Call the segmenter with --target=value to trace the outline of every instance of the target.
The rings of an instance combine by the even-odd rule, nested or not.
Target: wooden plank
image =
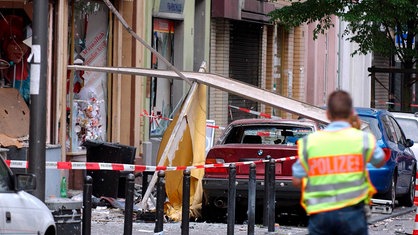
[[[193,72],[182,72],[184,76],[190,80],[240,96],[252,100],[277,108],[281,109],[290,113],[295,114],[301,117],[305,117],[322,123],[329,123],[329,121],[326,117],[325,110],[316,106],[282,96],[239,81],[214,74]],[[69,65],[67,69],[76,70],[84,70],[106,72],[111,73],[132,74],[144,76],[165,78],[180,79],[178,75],[174,72],[165,70],[159,70],[140,68],[114,67],[97,67],[85,66]]]
[[[57,143],[61,142],[63,146],[66,141],[67,137],[67,126],[68,128],[67,118],[66,101],[67,97],[66,88],[67,70],[66,66],[68,62],[66,55],[68,54],[68,43],[57,43],[60,42],[68,42],[68,15],[69,11],[68,6],[68,2],[62,1],[58,1],[57,6],[56,4],[58,15],[61,17],[57,17],[56,21],[57,27],[56,29],[57,31],[55,36],[57,41],[55,44],[57,52],[56,57],[56,64],[64,66],[57,66],[56,77],[62,79],[56,79],[56,91],[55,95],[56,101],[54,104],[53,111],[52,113],[55,113],[53,118],[54,126],[54,132],[58,138],[53,138],[53,143]],[[66,148],[62,147],[61,156],[61,161],[66,161]]]

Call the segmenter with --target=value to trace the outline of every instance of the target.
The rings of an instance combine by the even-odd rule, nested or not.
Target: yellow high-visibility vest
[[[301,204],[305,209],[308,214],[312,214],[339,209],[345,207],[357,204],[363,201],[369,204],[371,197],[377,192],[371,183],[366,166],[367,162],[369,162],[375,148],[375,137],[371,134],[352,128],[348,128],[336,131],[319,131],[311,134],[299,141],[298,151],[299,159],[308,176],[302,179],[302,193]]]

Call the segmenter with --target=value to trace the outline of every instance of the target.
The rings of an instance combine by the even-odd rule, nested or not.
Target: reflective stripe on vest
[[[369,135],[363,132],[362,143],[362,152],[353,154],[330,156],[311,158],[308,157],[307,142],[307,138],[302,138],[303,144],[302,153],[304,157],[304,164],[308,166],[308,174],[310,178],[305,181],[303,192],[302,204],[305,208],[309,215],[317,212],[341,208],[348,205],[352,205],[364,200],[368,201],[372,187],[368,180],[365,166],[367,159],[367,155],[369,147]],[[335,183],[331,182],[329,174],[339,177],[339,182]],[[348,181],[340,177],[345,175],[350,176],[355,179]],[[323,179],[321,184],[312,184],[313,181],[318,183],[318,179]],[[324,181],[329,183],[323,184]]]
[[[315,176],[333,174],[343,173],[364,172],[364,160],[362,154],[358,154],[356,155],[348,155],[332,156],[320,157],[308,159],[309,169],[308,176]]]
[[[359,180],[348,182],[339,183],[335,184],[317,185],[313,185],[309,184],[307,185],[305,190],[317,192],[320,191],[338,190],[341,189],[351,187],[361,186],[364,182],[364,179],[359,179]]]

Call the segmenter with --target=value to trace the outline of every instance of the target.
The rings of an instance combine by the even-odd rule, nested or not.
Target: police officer
[[[328,98],[327,109],[327,117],[331,122],[324,130],[313,133],[298,141],[298,152],[299,158],[292,167],[293,173],[293,185],[301,187],[302,193],[301,204],[309,216],[308,230],[310,235],[325,234],[345,234],[349,235],[362,234],[368,234],[368,228],[365,207],[369,205],[371,197],[376,191],[369,179],[366,164],[370,161],[376,168],[385,165],[383,150],[377,146],[375,137],[371,134],[360,130],[360,121],[353,108],[351,96],[345,91],[339,90],[331,93]]]

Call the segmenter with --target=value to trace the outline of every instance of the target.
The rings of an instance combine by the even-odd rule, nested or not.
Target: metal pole
[[[84,184],[83,195],[83,204],[82,225],[82,235],[90,235],[91,233],[91,227],[92,199],[92,182],[93,180],[91,176],[87,175],[85,178]]]
[[[268,185],[268,192],[269,190],[267,203],[268,207],[267,209],[268,211],[268,232],[274,232],[275,216],[275,161],[272,157],[269,162],[269,166]]]
[[[165,176],[165,172],[163,171],[159,171],[158,173],[157,188],[157,197],[156,220],[154,232],[156,234],[162,234],[163,232],[164,209],[165,195],[165,182],[164,178]]]
[[[271,157],[272,156],[268,155],[265,160],[266,160],[265,164],[264,179],[264,189],[263,208],[263,226],[265,226],[265,228],[268,224],[268,195],[269,192],[268,187],[268,182],[269,168],[269,164]]]
[[[45,110],[46,104],[46,99],[47,59],[48,19],[48,12],[49,0],[33,0],[33,11],[32,50],[28,60],[31,64],[30,75],[30,112],[29,149],[28,159],[29,163],[28,171],[35,174],[37,187],[35,191],[33,191],[33,195],[45,202],[45,176],[46,146],[46,114]]]
[[[183,173],[183,191],[182,210],[181,233],[183,235],[188,235],[189,233],[189,217],[190,197],[190,170],[186,169]]]
[[[229,181],[228,198],[227,219],[227,234],[229,235],[234,235],[235,218],[236,188],[236,168],[235,164],[230,164],[229,169]]]
[[[255,223],[255,211],[256,191],[256,167],[255,163],[251,163],[250,166],[249,178],[248,189],[248,233],[249,235],[253,235],[255,231],[254,229]]]
[[[127,175],[126,180],[126,186],[125,205],[124,226],[124,235],[132,235],[133,221],[133,212],[134,190],[135,178],[134,174],[131,173]]]
[[[155,172],[150,173],[145,171],[143,172],[142,173],[142,186],[141,195],[143,200],[147,187],[148,188],[149,183],[148,181],[148,177],[151,173],[151,175]]]

